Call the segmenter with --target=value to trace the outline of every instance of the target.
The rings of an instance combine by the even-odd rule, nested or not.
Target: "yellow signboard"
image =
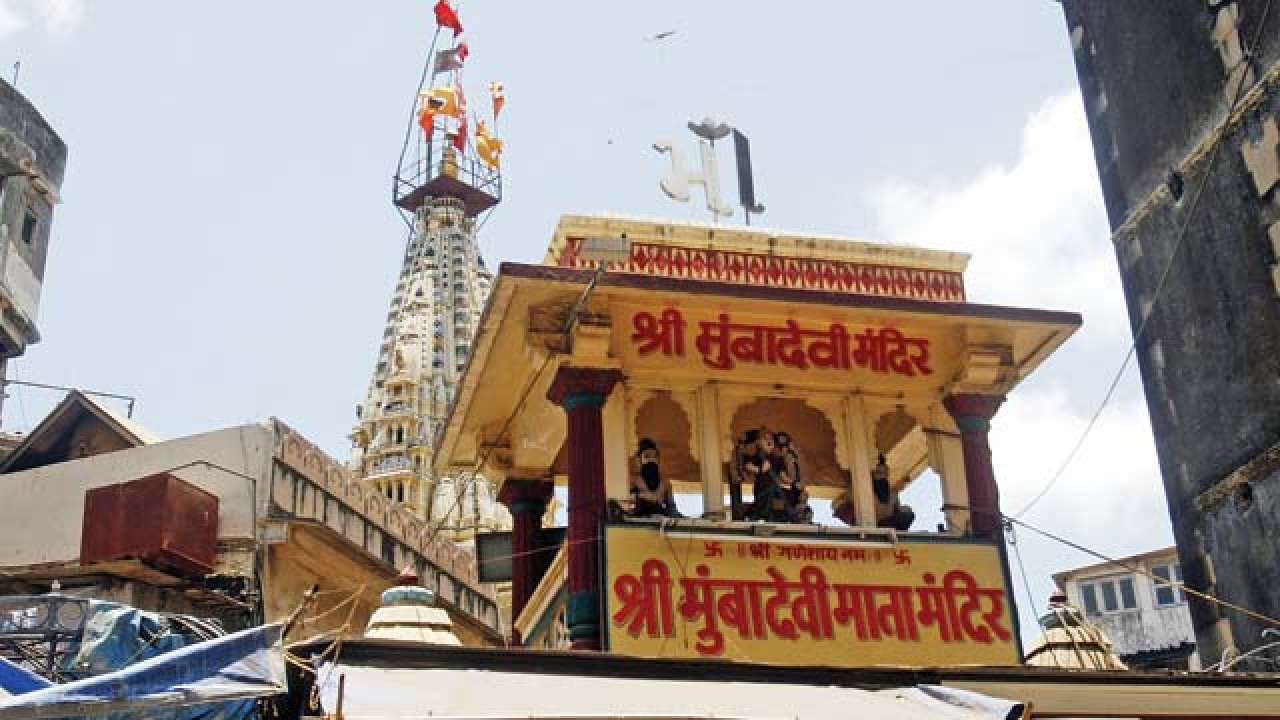
[[[1013,665],[1021,661],[1010,599],[998,546],[945,539],[900,541],[895,545],[786,536],[765,538],[738,534],[694,533],[651,526],[608,526],[605,547],[607,640],[612,652],[642,656],[719,658],[786,665],[864,666]]]
[[[706,308],[683,308],[672,306],[637,306],[618,304],[614,309],[614,320],[613,349],[627,368],[645,368],[700,376],[721,375],[774,382],[783,376],[797,382],[894,385],[913,384],[931,385],[948,375],[956,344],[947,332],[897,325],[891,314],[872,320],[839,313],[819,318],[811,314],[802,321],[795,318],[752,314],[741,308],[719,311]]]

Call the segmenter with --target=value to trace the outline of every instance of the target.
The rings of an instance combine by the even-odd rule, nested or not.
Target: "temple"
[[[529,646],[605,650],[630,655],[706,657],[786,664],[1018,664],[1022,659],[1002,543],[999,495],[986,434],[1005,397],[1082,324],[1076,313],[972,304],[965,297],[966,255],[816,235],[604,216],[563,216],[541,265],[502,264],[434,458],[439,475],[480,465],[513,515],[512,564],[513,634]],[[929,468],[940,478],[946,523],[937,530],[919,533],[897,495]],[[568,529],[559,548],[540,548],[542,512],[556,485],[567,487]],[[608,260],[592,250],[603,245],[625,250]]]
[[[392,200],[409,230],[397,283],[393,291],[377,358],[364,401],[356,406],[351,470],[362,490],[375,492],[431,523],[431,535],[469,546],[477,532],[508,530],[511,518],[496,500],[490,482],[472,468],[444,475],[432,474],[433,446],[469,357],[474,330],[488,297],[492,276],[483,259],[476,236],[484,215],[501,202],[501,141],[495,134],[504,99],[501,82],[490,84],[491,114],[487,120],[468,113],[463,86],[464,64],[469,51],[458,16],[445,2],[435,8],[439,26],[427,55],[422,79],[415,92],[414,108],[392,183]]]

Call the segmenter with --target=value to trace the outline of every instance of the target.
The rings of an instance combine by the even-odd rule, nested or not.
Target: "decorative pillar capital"
[[[943,398],[943,405],[956,422],[961,431],[981,431],[989,429],[991,420],[1001,406],[1005,399],[1003,395],[995,395],[971,393],[958,393],[949,395]]]
[[[510,510],[513,515],[524,513],[534,513],[540,517],[545,509],[553,494],[553,484],[549,481],[538,479],[508,479],[502,486],[498,494],[498,500]]]
[[[558,370],[547,393],[547,398],[552,402],[570,410],[582,405],[601,407],[616,384],[624,378],[620,370],[609,368],[575,367],[565,366]]]

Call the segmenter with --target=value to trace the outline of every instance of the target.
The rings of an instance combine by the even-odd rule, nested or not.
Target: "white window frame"
[[[1134,574],[1116,574],[1103,576],[1090,577],[1078,581],[1082,609],[1088,616],[1095,616],[1110,615],[1140,610],[1136,580]],[[1093,587],[1097,604],[1097,613],[1089,613],[1084,601],[1086,586]],[[1126,579],[1130,581],[1133,591],[1133,607],[1124,606],[1124,596],[1119,585]],[[1110,584],[1116,597],[1116,609],[1107,609],[1102,588],[1103,584]]]
[[[1156,608],[1162,608],[1175,607],[1186,603],[1186,596],[1181,587],[1171,587],[1162,584],[1159,580],[1153,579],[1153,603]],[[1151,568],[1152,575],[1158,578],[1159,576],[1156,572],[1157,568],[1167,568],[1169,575],[1167,579],[1179,584],[1184,582],[1179,563],[1177,560],[1166,563],[1153,564]],[[1173,594],[1173,602],[1165,603],[1160,601],[1159,592],[1162,588],[1170,590]]]

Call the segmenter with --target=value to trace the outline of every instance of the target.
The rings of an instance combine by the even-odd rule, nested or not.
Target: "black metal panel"
[[[477,562],[479,581],[483,583],[510,582],[512,578],[512,560],[513,550],[511,532],[477,533],[476,540]],[[567,528],[542,528],[538,534],[533,554],[539,567],[545,568],[554,557],[555,553],[564,541]]]

